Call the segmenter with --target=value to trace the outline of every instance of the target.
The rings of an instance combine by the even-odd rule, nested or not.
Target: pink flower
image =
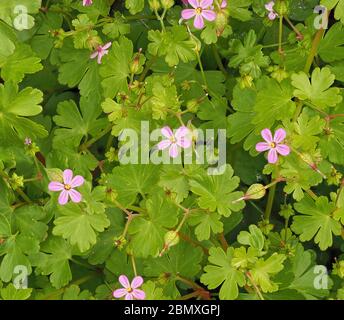
[[[83,0],[83,6],[91,6],[93,2],[93,0]]]
[[[191,146],[191,141],[190,137],[185,137],[190,134],[188,133],[190,132],[188,128],[184,126],[178,128],[175,134],[173,134],[172,130],[167,126],[165,126],[165,127],[161,129],[161,133],[168,139],[163,140],[158,144],[158,148],[159,150],[163,150],[167,148],[169,148],[169,154],[172,158],[176,158],[180,152],[178,150],[180,146],[182,148],[187,148]]]
[[[26,137],[24,141],[24,144],[29,146],[30,145],[32,144],[32,140],[30,138]]]
[[[76,203],[80,202],[82,198],[81,194],[77,191],[72,188],[74,188],[78,187],[84,184],[84,179],[82,176],[78,175],[73,178],[73,174],[72,170],[68,169],[66,169],[63,173],[63,179],[64,183],[61,183],[57,181],[53,181],[49,183],[48,189],[51,191],[61,191],[60,195],[58,200],[59,204],[64,205],[68,202],[69,197],[70,197],[72,201]]]
[[[278,15],[273,9],[273,8],[275,4],[275,2],[273,1],[268,2],[270,3],[265,4],[265,9],[269,11],[268,17],[270,20],[274,20],[274,19],[279,16]]]
[[[109,42],[102,46],[99,45],[96,51],[91,54],[90,58],[93,59],[97,57],[98,56],[97,62],[99,63],[97,64],[101,64],[101,61],[104,55],[108,54],[108,50],[107,50],[112,44],[113,43]]]
[[[276,130],[276,131],[273,138],[272,137],[271,131],[269,129],[265,129],[261,131],[261,134],[263,138],[266,142],[260,142],[256,144],[256,150],[259,152],[263,152],[269,150],[268,155],[268,162],[271,163],[276,163],[278,159],[278,154],[283,155],[281,156],[286,156],[290,153],[290,149],[287,145],[283,144],[279,144],[285,139],[286,135],[286,131],[284,129],[280,129]]]
[[[194,8],[192,9],[186,9],[182,10],[182,18],[187,20],[192,18],[195,17],[194,22],[194,27],[198,29],[202,29],[204,26],[204,19],[208,20],[209,21],[214,21],[216,18],[216,13],[213,11],[208,9],[212,6],[214,0],[188,0],[189,4]]]
[[[135,300],[133,299],[144,300],[145,298],[145,294],[144,290],[136,289],[142,285],[144,280],[141,276],[137,276],[132,280],[131,285],[128,279],[124,274],[119,277],[119,281],[123,287],[123,288],[115,290],[112,295],[116,298],[120,298],[124,296],[125,296],[125,300]]]
[[[222,10],[223,9],[227,7],[227,1],[225,0],[223,0],[220,6]]]

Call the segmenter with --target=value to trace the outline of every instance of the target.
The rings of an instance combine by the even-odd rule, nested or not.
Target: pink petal
[[[126,289],[122,288],[120,289],[118,289],[113,292],[113,297],[118,298],[120,298],[126,295],[129,292]]]
[[[276,130],[275,134],[274,135],[273,141],[276,143],[280,143],[281,142],[285,139],[286,135],[286,131],[285,130],[280,128],[281,129]]]
[[[62,183],[54,181],[53,181],[49,183],[48,188],[51,191],[60,191],[64,190],[64,185]]]
[[[204,23],[202,15],[196,15],[194,21],[194,27],[197,29],[202,29],[204,27]]]
[[[84,178],[82,176],[78,175],[74,177],[71,182],[70,186],[73,188],[78,187],[84,184]]]
[[[272,1],[266,4],[265,5],[266,10],[270,11],[270,13],[273,9],[274,3],[274,1]]]
[[[261,143],[257,143],[256,146],[256,150],[259,152],[263,152],[269,150],[271,148],[269,144],[265,142],[259,142]]]
[[[132,293],[132,295],[133,295],[135,299],[142,300],[144,300],[146,296],[144,291],[139,289],[134,289]]]
[[[188,1],[190,5],[194,8],[198,8],[200,6],[199,1],[200,0],[190,0]]]
[[[173,143],[172,145],[171,143],[171,146],[169,150],[169,154],[172,158],[176,158],[178,155],[179,154],[177,144]]]
[[[111,47],[112,43],[110,42],[109,42],[105,44],[102,48],[105,50]]]
[[[172,142],[169,140],[162,140],[158,145],[158,149],[161,150],[163,150],[167,148],[171,145]]]
[[[227,7],[227,1],[225,0],[223,0],[221,4],[221,8],[223,9]]]
[[[270,20],[274,20],[277,16],[278,15],[274,12],[270,12],[268,16],[268,17]]]
[[[278,144],[276,147],[277,152],[282,155],[285,156],[286,156],[290,153],[290,149],[289,146],[288,146],[284,144]]]
[[[209,21],[214,21],[216,18],[216,13],[214,11],[210,10],[203,10],[202,13],[201,13],[204,18]]]
[[[77,191],[73,189],[71,189],[67,191],[70,197],[73,202],[78,203],[82,200],[82,198],[81,194]]]
[[[58,200],[59,204],[61,205],[65,205],[68,201],[68,192],[65,190],[63,190],[60,194]]]
[[[99,64],[101,64],[102,56],[103,58],[104,53],[100,52],[99,51],[97,62]]]
[[[201,0],[200,2],[200,6],[202,9],[206,9],[210,7],[213,3],[213,0]]]
[[[122,275],[119,277],[119,281],[123,287],[127,289],[130,288],[130,283],[128,279],[125,275]]]
[[[142,277],[141,276],[137,276],[132,280],[131,284],[131,288],[135,289],[139,287],[143,284],[144,281]]]
[[[72,180],[73,176],[73,174],[72,170],[68,169],[66,169],[65,171],[64,169],[63,175],[64,183],[66,184],[70,184]]]
[[[196,14],[195,10],[193,9],[184,9],[183,11],[182,9],[181,15],[183,19],[187,20],[195,16]]]
[[[192,143],[190,138],[186,137],[180,137],[182,138],[178,139],[176,143],[178,143],[176,144],[183,148],[189,148],[191,146],[191,142]]]
[[[125,300],[133,300],[133,294],[131,293],[127,293],[126,297],[125,295]]]
[[[173,133],[171,129],[169,128],[171,127],[166,126],[162,128],[161,131],[162,135],[166,136],[165,137],[169,138],[173,137]]]
[[[93,59],[97,57],[98,55],[98,51],[96,51],[94,52],[90,55],[91,60],[92,59]]]
[[[261,132],[261,134],[264,140],[269,143],[273,142],[271,131],[268,129],[263,129]]]
[[[182,126],[178,128],[175,135],[176,139],[178,139],[185,136],[189,134],[189,132],[190,132],[188,128],[184,126]]]
[[[268,162],[271,163],[276,163],[278,159],[278,157],[276,149],[270,149],[268,153]]]

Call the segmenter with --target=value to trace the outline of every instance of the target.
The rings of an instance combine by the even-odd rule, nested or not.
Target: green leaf
[[[13,26],[13,25],[20,31],[27,29],[31,29],[34,25],[34,18],[30,15],[24,18],[19,15],[25,14],[22,9],[18,12],[15,8],[19,6],[24,7],[28,14],[38,13],[42,5],[42,0],[12,0],[10,1],[2,1],[0,4],[0,19],[6,22],[8,25]],[[23,23],[27,19],[28,24]]]
[[[331,27],[327,32],[324,37],[321,41],[319,47],[318,52],[321,58],[326,62],[331,62],[340,60],[344,60],[344,43],[343,34],[344,28],[343,24],[338,22]]]
[[[264,239],[265,241],[262,231],[255,225],[250,225],[249,228],[249,232],[245,231],[241,231],[238,236],[237,238],[238,242],[244,245],[248,245],[253,248],[257,249],[258,251],[262,251],[264,246]]]
[[[307,75],[303,72],[296,74],[292,74],[292,84],[296,89],[293,94],[301,100],[308,100],[317,107],[322,108],[328,107],[332,107],[342,101],[342,98],[340,94],[340,88],[330,87],[334,83],[335,77],[331,72],[329,68],[317,68],[313,71],[310,82]]]
[[[228,217],[233,211],[235,212],[240,210],[246,205],[242,202],[233,203],[233,201],[243,196],[243,192],[232,192],[239,186],[239,178],[233,175],[233,170],[231,166],[227,164],[225,173],[221,175],[210,176],[205,174],[196,176],[190,180],[191,191],[199,196],[198,201],[199,206],[204,209],[208,209],[212,212],[217,211],[221,215]]]
[[[152,109],[152,113],[153,119],[161,119],[165,120],[168,114],[168,110],[178,111],[180,107],[180,103],[178,97],[177,89],[172,78],[167,75],[163,76],[152,76],[146,79],[147,82],[146,87],[146,95],[151,97],[147,103],[147,107]]]
[[[113,98],[120,92],[128,92],[128,77],[130,76],[130,72],[129,65],[133,57],[133,45],[131,41],[125,37],[121,37],[118,41],[113,42],[110,50],[108,55],[104,57],[102,65],[100,69],[100,75],[105,79],[101,81],[105,97]]]
[[[272,292],[278,290],[278,284],[273,282],[270,277],[281,271],[284,267],[283,262],[286,258],[286,256],[282,254],[273,253],[269,258],[265,260],[261,258],[255,263],[254,267],[250,271],[253,279],[257,285],[259,285],[263,292]]]
[[[1,76],[4,80],[8,81],[12,81],[17,83],[21,82],[24,78],[25,74],[32,74],[37,72],[43,69],[40,58],[36,57],[30,46],[25,44],[17,45],[16,49],[12,55],[8,56],[5,62],[1,68]],[[1,64],[1,52],[0,54],[0,66]]]
[[[238,85],[233,88],[233,99],[231,103],[233,107],[236,112],[228,116],[228,135],[231,139],[231,143],[234,144],[242,140],[247,137],[246,141],[250,141],[250,137],[254,136],[254,132],[255,127],[252,121],[255,114],[253,108],[256,98],[256,93],[254,90],[246,88],[242,90]],[[246,142],[244,146],[245,148]]]
[[[254,107],[256,114],[252,122],[257,125],[256,130],[260,130],[267,127],[269,128],[272,127],[275,121],[284,119],[285,118],[291,118],[293,115],[296,107],[294,102],[291,100],[293,96],[293,88],[291,85],[289,80],[285,80],[280,83],[274,79],[263,78],[260,84],[260,89],[258,92],[256,99],[256,103]]]
[[[162,274],[170,274],[167,284],[164,287],[164,294],[175,298],[181,295],[176,287],[179,276],[189,279],[194,279],[201,269],[202,251],[200,248],[196,248],[185,242],[181,242],[181,243],[173,247],[161,257],[154,258],[146,260],[144,272],[148,277],[158,277]]]
[[[18,289],[17,290],[11,282],[6,288],[2,288],[0,291],[1,296],[3,300],[25,300],[29,298],[31,294],[33,289],[31,288],[21,289],[23,288]]]
[[[334,15],[335,19],[340,20],[341,20],[342,24],[344,24],[344,5],[343,1],[337,0],[321,0],[321,4],[327,8],[327,10],[331,10],[336,6],[335,12]]]
[[[119,12],[115,12],[115,15],[111,22],[104,25],[102,32],[113,39],[117,39],[119,36],[124,35],[130,33],[130,24],[125,23],[125,19],[123,18]]]
[[[0,141],[4,146],[13,144],[13,142],[18,142],[18,137],[23,140],[27,135],[33,138],[38,137],[43,137],[47,136],[47,132],[42,125],[25,118],[25,116],[33,116],[38,114],[42,111],[42,107],[39,105],[43,99],[43,93],[39,90],[27,87],[19,92],[18,86],[12,83],[7,82],[4,84],[0,84]]]
[[[304,199],[294,205],[295,209],[303,215],[297,215],[293,217],[293,222],[291,227],[294,232],[300,235],[300,241],[310,241],[314,236],[314,242],[319,245],[320,249],[324,251],[329,247],[332,246],[333,240],[333,235],[340,235],[341,231],[341,224],[337,221],[333,219],[332,214],[335,208],[335,203],[329,202],[327,198],[323,196],[319,197],[316,201],[312,200],[308,195]]]
[[[71,245],[77,245],[81,252],[86,251],[97,242],[97,232],[103,232],[105,228],[109,226],[109,221],[105,214],[90,214],[75,204],[71,203],[67,205],[59,207],[59,211],[62,216],[57,218],[54,222],[55,226],[52,233],[55,235],[61,236],[69,241]]]
[[[244,286],[246,282],[244,274],[236,269],[231,264],[233,257],[234,251],[233,247],[228,248],[226,253],[220,248],[212,247],[209,251],[209,257],[208,259],[211,264],[208,264],[204,269],[205,273],[201,277],[201,282],[206,285],[207,285],[209,289],[214,289],[221,286],[219,293],[219,298],[222,300],[232,300],[237,298],[239,292],[238,287]]]
[[[42,241],[45,236],[48,229],[47,225],[39,220],[44,219],[46,214],[42,207],[36,206],[24,206],[14,211],[13,216],[14,214],[14,220],[17,228],[25,235],[36,239]]]
[[[142,285],[142,289],[145,293],[146,295],[145,300],[168,300],[168,298],[164,296],[163,291],[163,290],[161,287],[157,286],[157,282],[152,282],[154,281],[149,280]]]
[[[68,284],[72,278],[71,268],[70,270],[69,262],[72,258],[72,250],[70,245],[63,239],[59,237],[55,237],[51,236],[48,240],[41,245],[41,252],[31,256],[31,260],[33,265],[37,267],[36,269],[39,274],[49,275],[50,281],[55,288],[59,289]]]
[[[159,178],[158,174],[159,170],[155,165],[143,165],[139,164],[137,165],[127,165],[119,166],[114,168],[111,175],[108,176],[108,185],[112,190],[118,194],[118,198],[116,200],[124,206],[127,206],[134,203],[138,194],[144,196],[152,190],[157,182]]]
[[[81,98],[80,103],[81,114],[75,102],[71,100],[60,102],[57,109],[57,115],[53,117],[55,123],[60,127],[55,130],[55,134],[53,142],[55,148],[63,149],[67,146],[70,148],[75,148],[79,146],[83,137],[87,137],[89,134],[94,135],[106,127],[107,121],[105,118],[97,119],[101,113],[101,109],[91,101]]]
[[[192,213],[188,219],[188,223],[192,226],[196,226],[195,231],[196,236],[199,241],[208,240],[211,234],[215,234],[223,232],[223,223],[220,221],[221,217],[218,213],[215,212],[197,211]]]
[[[126,0],[125,3],[126,8],[127,8],[132,15],[134,15],[140,12],[144,9],[144,0]]]
[[[151,42],[148,46],[148,50],[152,55],[165,56],[165,60],[167,64],[171,67],[179,64],[180,60],[185,63],[194,60],[196,57],[194,50],[195,46],[195,42],[191,40],[189,35],[185,27],[181,26],[174,26],[165,32],[163,32],[156,30],[150,30],[148,33],[148,38]]]
[[[331,162],[339,164],[344,164],[344,159],[342,155],[344,150],[344,117],[336,117],[331,120],[329,129],[323,131],[323,135],[321,136],[321,140],[319,144],[321,149],[321,152],[323,156],[328,158]],[[344,114],[344,102],[342,101],[337,108],[331,110],[330,115],[339,114]]]
[[[157,256],[159,252],[163,249],[164,241],[164,236],[168,229],[169,228],[173,228],[177,223],[180,209],[175,205],[163,197],[164,193],[159,193],[155,192],[151,198],[147,200],[146,204],[147,212],[147,216],[137,217],[133,220],[129,227],[129,232],[132,236],[131,247],[135,255],[140,257]]]

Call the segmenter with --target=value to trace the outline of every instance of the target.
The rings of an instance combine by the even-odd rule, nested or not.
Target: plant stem
[[[248,277],[254,288],[258,296],[261,300],[264,300],[264,298],[261,293],[258,287],[252,277],[250,273],[251,272],[246,272],[246,276]]]
[[[304,37],[302,33],[297,29],[287,16],[284,16],[284,18],[293,30],[297,35],[300,40],[302,40]]]
[[[158,57],[157,56],[153,56],[146,64],[145,67],[138,80],[139,82],[143,82],[143,81],[145,78],[148,72],[156,61]]]
[[[79,151],[85,151],[87,149],[104,136],[112,130],[112,124],[109,124],[106,128],[97,135],[80,146]]]
[[[212,44],[212,51],[216,62],[220,70],[224,75],[227,79],[228,74],[226,69],[223,64],[216,45],[214,44]]]
[[[275,184],[270,188],[267,202],[267,206],[266,207],[264,216],[265,220],[269,222],[270,216],[271,215],[274,198],[275,197],[276,187],[277,184]]]
[[[308,190],[305,190],[308,195],[314,200],[316,201],[318,198],[318,196],[310,189],[306,189]]]
[[[282,48],[282,44],[283,28],[283,16],[282,14],[279,18],[279,39],[278,43],[279,43],[278,51],[281,56],[283,52]]]
[[[28,203],[32,203],[32,201],[25,193],[22,189],[18,188],[17,187],[16,192]]]
[[[179,235],[181,239],[187,242],[188,242],[195,247],[200,247],[206,255],[209,255],[209,250],[199,242],[180,232],[179,231]]]
[[[314,38],[312,44],[311,50],[307,58],[307,60],[304,68],[304,72],[308,74],[309,72],[314,59],[317,54],[318,47],[323,36],[325,32],[325,29],[319,29]]]
[[[221,232],[218,237],[223,249],[224,249],[225,253],[226,252],[229,246],[229,245],[225,237],[223,232]]]
[[[199,52],[196,49],[196,54],[198,62],[199,68],[200,66],[200,71],[202,76],[203,82],[207,92],[208,92],[208,86],[206,78],[204,71],[204,70],[201,59]]]
[[[133,269],[135,276],[137,276],[137,272],[135,260],[134,255],[130,255],[131,259],[131,261]]]

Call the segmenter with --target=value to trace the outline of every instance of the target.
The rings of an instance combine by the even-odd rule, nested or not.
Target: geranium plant
[[[344,299],[344,24],[344,2],[336,0],[122,0],[6,0],[0,6],[0,299],[124,299],[128,300],[195,299],[213,300]]]

